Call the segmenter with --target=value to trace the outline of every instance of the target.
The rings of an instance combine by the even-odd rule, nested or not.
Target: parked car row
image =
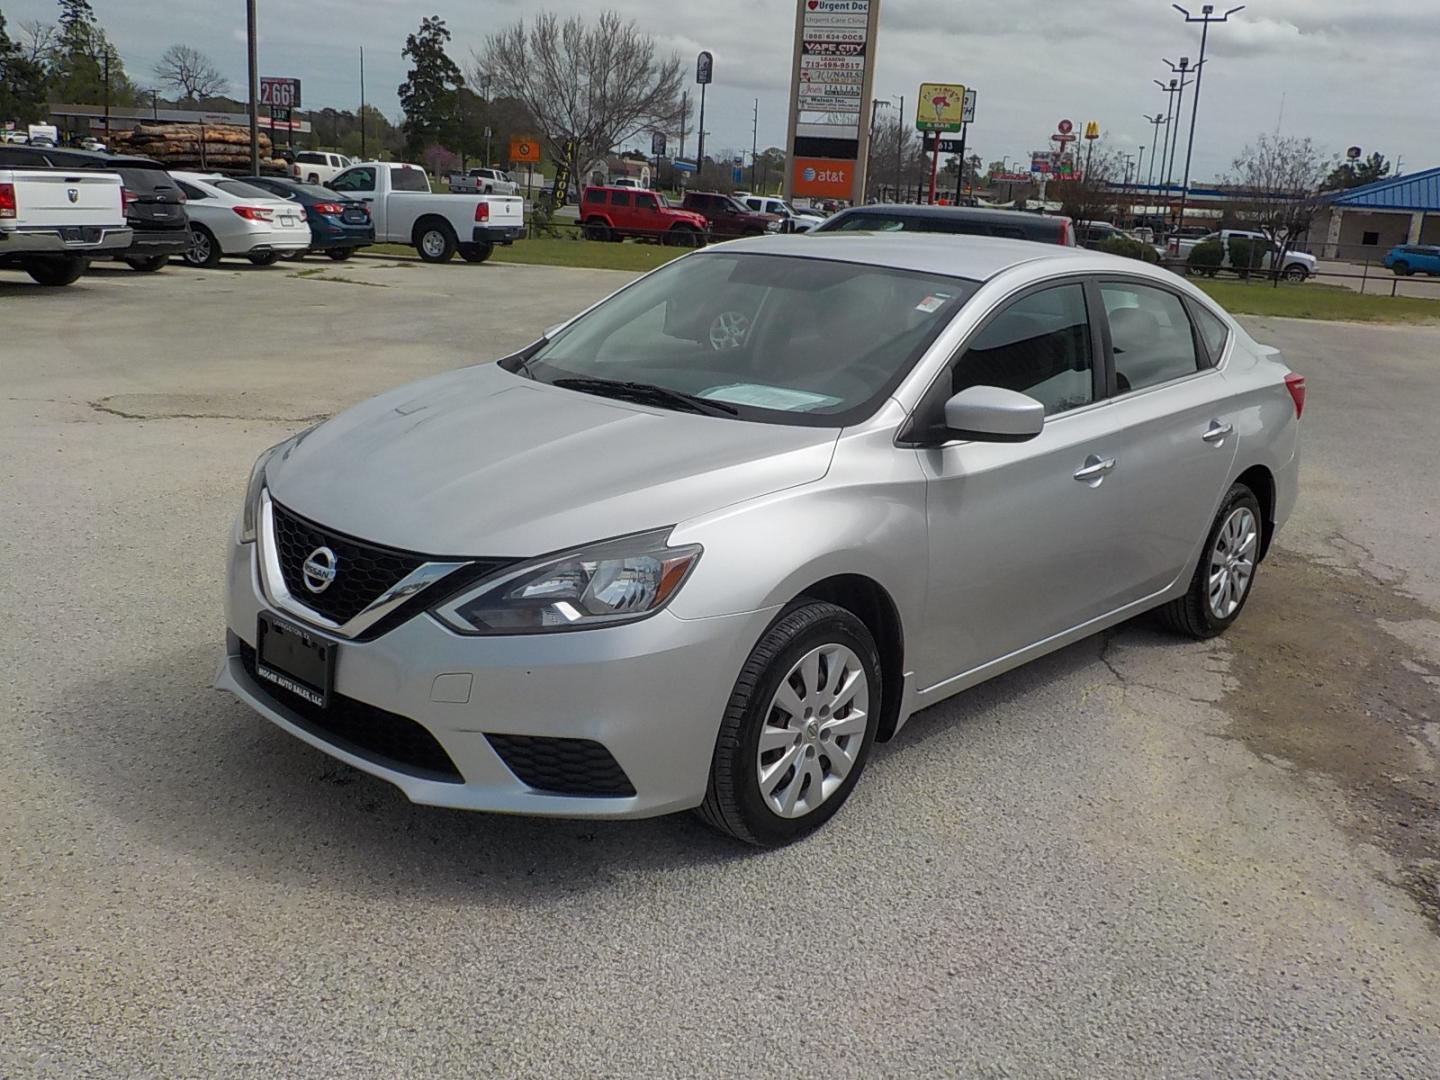
[[[234,176],[192,171],[170,171],[156,161],[138,157],[31,144],[0,146],[0,267],[22,268],[41,284],[62,285],[75,281],[95,258],[116,258],[141,271],[154,272],[178,254],[192,266],[213,267],[224,257],[245,258],[259,267],[317,252],[340,261],[376,241],[414,246],[423,260],[443,263],[458,253],[469,262],[484,262],[497,244],[510,244],[524,233],[523,201],[517,196],[432,193],[425,170],[403,163],[364,162],[336,169],[323,186],[292,176]],[[332,167],[297,156],[295,165],[307,170]],[[347,161],[341,155],[311,155]]]
[[[599,241],[620,241],[627,238],[646,239],[662,243],[696,246],[713,239],[719,240],[795,230],[787,226],[787,218],[779,214],[754,210],[734,196],[716,192],[687,191],[677,207],[663,193],[617,184],[587,186],[583,191],[580,206],[580,220],[586,238]]]

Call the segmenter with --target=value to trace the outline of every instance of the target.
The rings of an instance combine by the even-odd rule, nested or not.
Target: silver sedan
[[[1150,610],[1185,635],[1215,636],[1239,618],[1273,537],[1295,503],[1304,381],[1198,290],[1165,270],[1082,250],[990,238],[848,234],[754,238],[692,253],[638,280],[515,355],[398,388],[279,444],[256,462],[229,554],[226,653],[217,683],[291,734],[431,805],[531,814],[634,818],[694,808],[713,826],[754,845],[782,844],[815,829],[840,808],[861,776],[874,741],[892,739],[913,713],[1024,662]]]

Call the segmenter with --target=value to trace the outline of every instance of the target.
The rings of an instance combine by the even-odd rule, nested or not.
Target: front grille
[[[298,602],[341,625],[352,619],[393,586],[429,560],[425,556],[368,543],[325,528],[297,515],[272,501],[275,545],[285,585]],[[322,593],[313,593],[305,586],[302,567],[313,551],[322,546],[330,548],[336,555],[336,578]]]
[[[287,710],[292,720],[310,733],[335,746],[387,768],[424,779],[456,783],[464,782],[460,772],[442,746],[426,728],[411,719],[332,692],[329,709],[318,707],[295,695],[272,692],[270,686],[256,677],[256,650],[241,641],[240,652],[242,664],[254,683],[253,690]]]
[[[628,797],[636,794],[628,777],[607,749],[600,743],[590,740],[572,738],[487,734],[486,738],[512,772],[524,783],[540,791],[557,794],[596,797]]]

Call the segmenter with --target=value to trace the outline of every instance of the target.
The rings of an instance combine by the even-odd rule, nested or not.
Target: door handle
[[[1217,420],[1212,420],[1206,432],[1202,435],[1202,439],[1208,443],[1217,444],[1233,433],[1233,425],[1229,423],[1222,423]]]
[[[1115,458],[1101,458],[1093,454],[1087,457],[1083,466],[1073,474],[1075,480],[1097,486],[1107,473],[1114,469],[1117,463]]]

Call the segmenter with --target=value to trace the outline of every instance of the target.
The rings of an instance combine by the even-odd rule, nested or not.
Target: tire
[[[26,273],[38,284],[49,287],[67,286],[77,280],[88,269],[89,259],[82,256],[69,256],[47,257],[42,256],[24,260],[21,264]]]
[[[417,225],[414,236],[414,245],[420,258],[424,261],[435,263],[444,263],[451,260],[457,249],[457,240],[453,231],[447,223],[441,222]]]
[[[355,248],[350,247],[330,249],[325,254],[331,259],[338,262],[345,261],[351,258],[355,252]]]
[[[169,260],[168,256],[162,255],[128,258],[124,260],[131,268],[139,272],[150,273],[158,271],[167,265]]]
[[[1392,267],[1393,271],[1396,276],[1409,276],[1412,272],[1409,264],[1403,261],[1398,261]]]
[[[475,264],[485,263],[493,254],[495,245],[489,241],[484,243],[464,244],[460,245],[458,250],[462,258],[467,262]]]
[[[688,226],[681,225],[673,228],[666,234],[665,241],[668,245],[676,246],[695,247],[699,245],[700,235],[698,231]]]
[[[1303,282],[1307,280],[1310,275],[1307,269],[1303,266],[1298,264],[1286,267],[1283,272],[1283,276],[1286,280],[1294,282]]]
[[[878,652],[868,629],[851,612],[827,602],[801,600],[786,610],[771,624],[744,664],[722,718],[704,801],[696,813],[710,826],[747,844],[775,848],[799,839],[823,825],[843,805],[863,771],[877,728],[882,689]],[[788,681],[813,659],[810,678],[799,676],[803,685],[817,684],[802,696]],[[837,682],[852,687],[849,697],[828,695]],[[824,703],[812,716],[798,711],[808,700]],[[763,788],[760,771],[784,768],[771,776],[768,792]],[[778,700],[786,694],[796,706],[794,714]],[[811,805],[806,805],[829,781],[837,781]],[[761,734],[772,744],[762,757]],[[786,801],[792,806],[788,817],[782,811]],[[838,701],[840,707],[831,715],[828,708]]]
[[[1239,616],[1253,590],[1263,535],[1263,517],[1257,498],[1248,486],[1237,483],[1231,487],[1207,535],[1205,544],[1189,588],[1185,594],[1157,609],[1158,618],[1169,629],[1180,634],[1202,640],[1214,637],[1225,631]],[[1231,593],[1221,592],[1222,604],[1212,603],[1210,583],[1213,572],[1229,551],[1238,547],[1241,556],[1248,550],[1248,572],[1240,586],[1238,598]],[[1231,521],[1248,510],[1250,526],[1239,530],[1227,529]],[[1230,569],[1224,580],[1231,583],[1238,579]]]
[[[264,267],[273,265],[279,260],[280,256],[279,252],[271,251],[270,252],[258,253],[247,256],[248,260],[254,265],[258,267]]]
[[[583,231],[587,240],[602,242],[608,241],[611,237],[611,229],[602,219],[591,219],[585,223]]]
[[[211,232],[203,226],[192,224],[190,227],[191,243],[183,255],[185,262],[192,266],[203,268],[212,268],[218,265],[222,254],[220,246]]]

